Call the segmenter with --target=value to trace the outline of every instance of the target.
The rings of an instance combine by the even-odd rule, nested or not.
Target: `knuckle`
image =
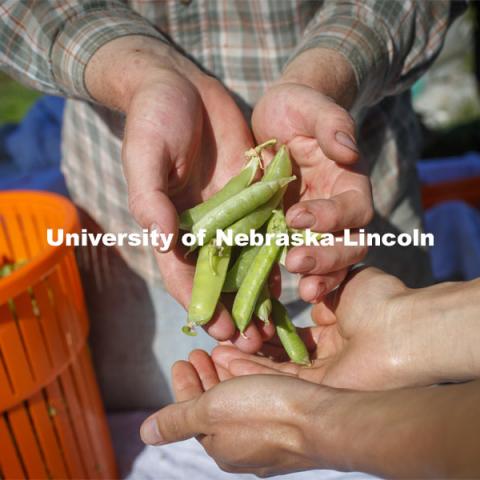
[[[213,400],[209,400],[205,405],[203,414],[206,421],[209,425],[216,424],[220,419],[220,422],[223,416],[223,411],[221,402]]]
[[[331,203],[332,207],[330,211],[330,218],[332,223],[333,229],[335,232],[341,230],[342,209],[338,202],[334,201]]]
[[[341,256],[337,248],[332,248],[332,250],[330,251],[324,256],[322,264],[322,270],[327,273],[333,271],[338,270],[339,264],[341,260]]]

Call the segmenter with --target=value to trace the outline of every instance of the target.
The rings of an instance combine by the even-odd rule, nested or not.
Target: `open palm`
[[[276,338],[266,344],[263,350],[264,356],[247,355],[231,347],[222,346],[215,349],[212,354],[213,361],[229,375],[237,376],[253,374],[280,374],[293,375],[305,380],[334,387],[367,390],[394,388],[406,385],[406,380],[402,374],[402,328],[413,328],[413,325],[406,325],[407,319],[396,318],[395,313],[397,300],[402,297],[406,289],[401,281],[374,268],[368,268],[355,271],[342,287],[328,296],[323,303],[316,305],[312,311],[312,317],[317,326],[298,330],[311,351],[312,365],[307,368],[288,362],[284,351]]]
[[[151,229],[152,225],[163,233],[176,233],[178,229],[177,213],[197,204],[209,197],[240,171],[245,164],[244,152],[253,146],[253,138],[246,120],[231,96],[218,80],[196,72],[187,77],[174,71],[162,71],[147,80],[133,97],[127,115],[127,120],[122,154],[125,174],[128,183],[130,209],[140,225]],[[195,259],[194,255],[185,258],[185,249],[177,242],[176,247],[166,253],[157,253],[156,257],[166,289],[185,309],[189,305],[193,283]],[[260,332],[253,323],[249,328],[245,339],[237,334],[227,309],[220,304],[211,322],[205,327],[208,333],[217,340],[232,340],[237,347],[246,351],[257,351],[268,336],[268,328]]]

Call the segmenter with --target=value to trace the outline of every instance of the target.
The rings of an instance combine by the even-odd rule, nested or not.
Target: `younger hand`
[[[313,307],[312,316],[317,327],[298,329],[312,353],[313,364],[309,367],[302,367],[289,362],[278,340],[274,339],[263,347],[264,356],[249,355],[227,346],[217,347],[212,353],[212,358],[219,367],[226,370],[229,375],[238,376],[254,374],[284,374],[333,387],[371,390],[395,388],[416,383],[409,359],[409,346],[415,336],[415,324],[404,305],[408,290],[401,281],[374,268],[356,270],[337,291],[333,292],[321,303]]]
[[[261,477],[315,468],[334,468],[334,460],[339,452],[331,447],[335,444],[334,437],[338,429],[331,420],[336,410],[333,391],[299,379],[274,376],[255,376],[239,378],[220,383],[218,374],[209,356],[204,351],[193,351],[189,362],[181,361],[173,365],[172,374],[177,403],[164,408],[147,419],[141,427],[142,440],[147,444],[160,445],[195,437],[223,471],[234,473],[253,473]],[[325,414],[325,407],[331,415],[318,415],[319,411]]]

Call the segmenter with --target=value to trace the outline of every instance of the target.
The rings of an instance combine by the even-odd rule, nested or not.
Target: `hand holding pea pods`
[[[281,80],[270,88],[256,105],[252,118],[252,127],[256,138],[261,141],[272,136],[288,146],[291,154],[295,159],[296,172],[300,180],[295,193],[290,188],[285,200],[287,226],[302,229],[308,228],[317,232],[342,232],[344,228],[354,229],[364,227],[371,221],[374,211],[366,158],[361,158],[356,142],[355,122],[346,109],[317,89],[306,86],[291,79],[285,82]],[[344,279],[350,266],[361,261],[366,253],[366,248],[347,246],[340,242],[334,246],[322,248],[311,246],[302,246],[291,248],[285,262],[286,269],[295,274],[300,274],[299,295],[306,302],[317,303]]]
[[[204,325],[212,319],[222,291],[227,292],[237,292],[232,306],[232,315],[235,325],[243,336],[254,314],[267,324],[273,307],[267,282],[273,267],[278,262],[282,247],[277,244],[273,238],[271,242],[258,247],[249,246],[243,249],[229,271],[228,269],[233,248],[216,246],[212,240],[217,230],[227,228],[232,229],[234,234],[247,233],[252,229],[258,229],[267,221],[267,234],[273,235],[288,232],[283,211],[277,208],[281,201],[289,182],[293,180],[291,163],[286,147],[282,146],[269,165],[263,177],[259,182],[250,185],[251,177],[246,172],[255,168],[251,160],[247,167],[235,177],[210,201],[193,208],[181,215],[184,220],[183,225],[197,234],[202,228],[206,235],[204,239],[208,243],[200,248],[196,269],[191,301],[188,312],[188,325],[182,329],[185,333],[193,334],[195,325]],[[284,320],[285,315],[280,316],[282,328],[277,326],[279,337],[291,359],[296,362],[306,363],[303,352],[297,353],[302,341],[295,336],[294,326]],[[239,191],[239,185],[243,185],[243,190]],[[280,308],[277,300],[276,311]]]

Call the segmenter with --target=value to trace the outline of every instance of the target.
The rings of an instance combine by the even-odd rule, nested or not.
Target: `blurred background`
[[[470,8],[450,29],[444,49],[432,68],[412,88],[413,103],[423,130],[423,150],[418,166],[425,210],[425,229],[435,235],[435,244],[430,253],[436,281],[468,279],[480,276],[480,28],[480,4],[472,2]],[[39,189],[52,191],[69,196],[59,167],[61,158],[60,151],[61,129],[64,101],[57,97],[43,96],[22,86],[0,73],[0,190],[13,189]]]

